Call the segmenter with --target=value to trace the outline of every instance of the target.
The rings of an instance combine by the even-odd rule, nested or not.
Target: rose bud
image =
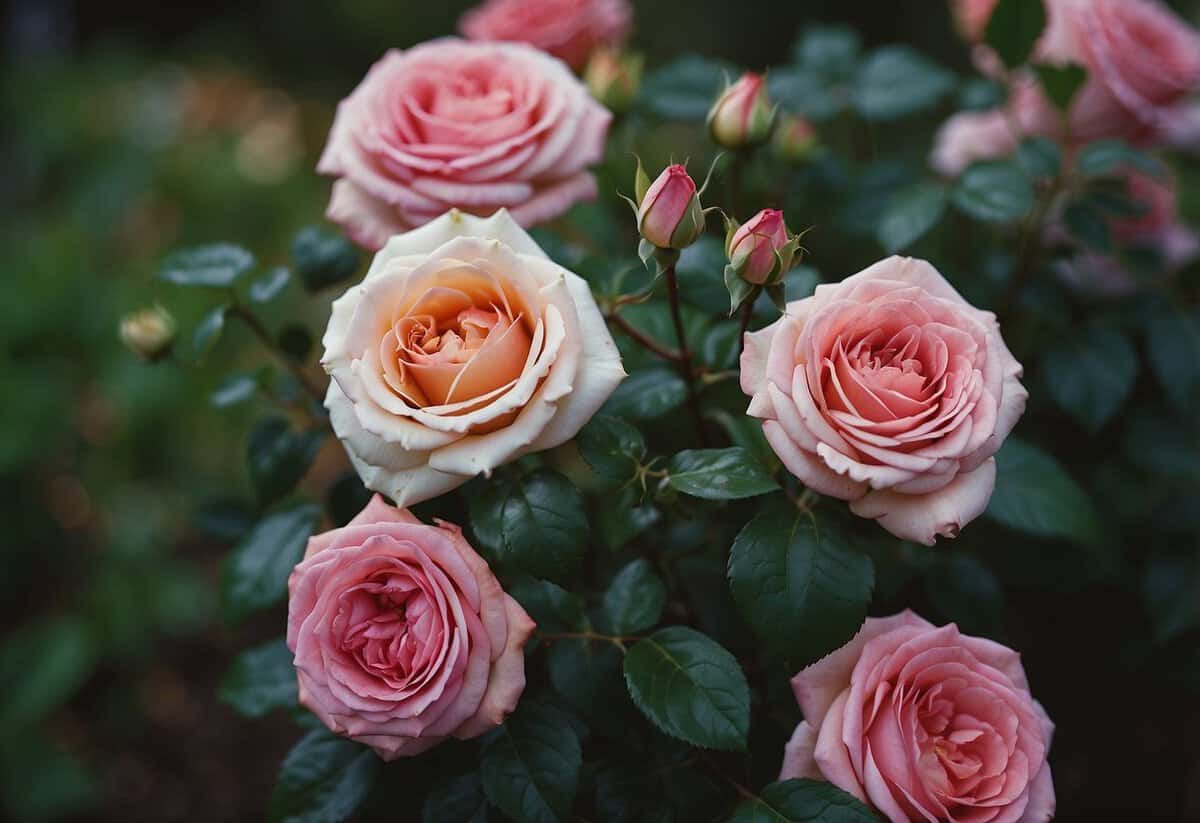
[[[169,353],[174,343],[176,327],[173,317],[165,308],[157,305],[126,314],[121,320],[119,326],[119,335],[123,344],[136,354],[150,362],[155,362]]]
[[[813,126],[803,118],[795,116],[788,116],[781,119],[774,132],[773,145],[776,154],[783,160],[795,163],[803,162],[810,157],[817,143],[817,133]]]
[[[795,245],[787,230],[782,211],[775,209],[764,209],[729,234],[726,249],[730,264],[735,273],[744,280],[755,285],[763,285],[780,277],[790,266],[795,249]]]
[[[726,87],[709,112],[707,119],[709,131],[715,141],[725,148],[738,149],[762,143],[769,137],[774,120],[776,111],[767,98],[763,74],[745,73],[737,82]]]
[[[695,242],[704,231],[705,221],[696,184],[682,164],[669,165],[647,188],[645,184],[646,176],[639,165],[637,186],[638,204],[638,226],[641,237],[659,249],[683,249]]]
[[[624,112],[630,107],[640,85],[644,59],[641,54],[623,53],[602,47],[593,54],[587,66],[584,76],[585,83],[595,99],[612,111],[617,112]]]

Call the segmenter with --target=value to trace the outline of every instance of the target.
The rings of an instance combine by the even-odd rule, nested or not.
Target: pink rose
[[[451,736],[462,739],[478,736],[500,724],[515,707],[525,685],[523,648],[535,626],[520,605],[503,591],[485,561],[474,552],[457,526],[442,522],[432,527],[375,496],[348,525],[311,538],[304,558],[289,578],[288,646],[294,653],[302,703],[334,732],[369,745],[386,760],[419,754]]]
[[[638,226],[641,236],[658,248],[682,249],[694,243],[703,232],[705,223],[696,185],[683,165],[675,164],[666,168],[649,186],[641,200],[638,211]]]
[[[746,72],[734,83],[726,87],[711,108],[707,116],[707,124],[714,141],[725,148],[738,149],[764,142],[770,135],[776,111],[767,98],[764,75]]]
[[[582,69],[595,48],[602,45],[618,45],[627,37],[632,21],[633,11],[627,0],[486,0],[483,4],[467,12],[460,21],[460,31],[468,39],[486,41],[514,41],[528,43],[561,59],[576,70]]]
[[[774,209],[764,209],[734,231],[729,241],[727,252],[732,268],[747,282],[762,285],[775,273],[780,256],[790,240],[782,211]]]
[[[960,634],[954,624],[938,628],[909,611],[885,618],[868,618],[860,632],[845,646],[795,675],[791,685],[805,717],[786,746],[780,779],[825,779],[876,808],[894,823],[953,821],[960,823],[1044,823],[1054,818],[1055,794],[1047,755],[1054,725],[1031,695],[1018,653],[993,641]]]
[[[932,545],[938,535],[952,537],[985,509],[996,480],[994,455],[1024,410],[1027,393],[1019,381],[1023,369],[1006,347],[994,315],[974,308],[926,261],[893,256],[839,283],[819,285],[812,297],[789,303],[783,318],[764,329],[747,334],[741,362],[741,388],[752,397],[747,414],[762,419],[764,435],[787,469],[814,491],[851,501],[850,509],[859,516],[877,519],[884,528],[901,538]]]
[[[556,217],[577,201],[595,196],[595,181],[586,169],[602,158],[610,115],[560,61],[522,44],[474,43],[445,38],[383,55],[350,96],[340,103],[317,171],[337,178],[326,214],[362,246],[378,250],[391,236],[426,223],[452,207],[485,216],[503,207],[524,227]]]
[[[1000,108],[979,112],[961,112],[950,117],[938,131],[930,158],[930,166],[940,174],[954,178],[974,162],[1008,156],[1015,151],[1022,136],[1033,134],[1056,137],[1061,133],[1061,120],[1032,78],[1022,77],[1017,79],[1007,109]]]

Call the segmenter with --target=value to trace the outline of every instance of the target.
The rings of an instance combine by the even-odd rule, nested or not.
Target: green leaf
[[[580,596],[569,592],[554,583],[525,576],[518,576],[506,581],[506,590],[527,612],[538,625],[539,630],[568,632],[579,631],[585,622],[583,601]]]
[[[575,639],[556,640],[552,645],[547,656],[547,665],[553,687],[573,706],[585,713],[611,716],[615,700],[625,700],[620,677],[621,653],[615,645],[606,641]]]
[[[422,823],[488,823],[488,807],[479,772],[472,772],[437,783],[427,794],[422,809]]]
[[[237,246],[226,244],[215,244],[178,251],[169,255],[159,276],[168,282],[178,285],[217,288],[229,288],[240,276],[254,267],[256,259],[250,252]]]
[[[709,315],[727,314],[730,299],[722,276],[727,263],[723,242],[711,234],[701,237],[697,242],[682,250],[676,268],[681,299],[686,303],[699,308]],[[670,343],[674,345],[673,328]]]
[[[815,518],[790,508],[765,511],[745,526],[735,540],[728,561],[729,588],[739,609],[768,649],[795,670],[814,662],[851,639],[865,620],[874,585],[874,570],[870,557],[853,550],[839,530],[831,525],[819,527]]]
[[[1098,515],[1088,495],[1054,459],[1037,448],[1010,436],[996,456],[997,468],[996,486],[986,511],[986,516],[1016,531],[1050,538],[1063,537],[1085,545],[1096,545],[1103,537]]]
[[[765,494],[777,490],[779,486],[763,464],[744,448],[735,446],[722,449],[686,450],[678,453],[671,458],[668,468],[670,486],[686,494],[707,499],[720,500],[737,499]]]
[[[251,613],[272,606],[285,596],[288,575],[302,557],[308,539],[312,534],[320,513],[319,507],[311,503],[299,503],[272,513],[260,521],[226,559],[223,572],[222,593],[225,611],[231,621],[239,621]]]
[[[247,460],[250,477],[256,491],[260,505],[268,505],[292,491],[307,471],[324,439],[326,433],[320,429],[296,431],[287,419],[274,416],[260,420],[251,431],[247,445]]]
[[[654,367],[633,373],[621,383],[601,409],[603,414],[641,421],[660,418],[682,405],[687,396],[687,387],[683,379],[675,372],[665,367]]]
[[[307,289],[314,292],[348,279],[357,271],[359,264],[359,253],[352,243],[340,235],[314,226],[309,226],[299,231],[292,241],[291,252],[295,269]]]
[[[1054,178],[1060,173],[1062,164],[1062,151],[1056,142],[1044,137],[1028,137],[1021,141],[1017,149],[1016,160],[1027,175],[1033,178]]]
[[[1138,371],[1138,359],[1135,350],[1124,333],[1117,328],[1093,322],[1081,330],[1077,330],[1057,341],[1045,354],[1042,369],[1046,390],[1056,404],[1082,424],[1091,433],[1097,433],[1121,408],[1133,387]]]
[[[605,593],[603,601],[612,631],[619,635],[633,634],[650,628],[658,623],[661,618],[667,594],[665,585],[655,573],[646,558],[639,558],[627,564],[616,574]]]
[[[954,77],[950,72],[933,63],[913,49],[905,46],[887,46],[876,50],[869,56],[859,69],[853,92],[854,105],[860,114],[868,120],[891,120],[933,107],[955,87]]]
[[[1086,202],[1077,201],[1068,205],[1064,212],[1063,221],[1071,235],[1081,244],[1100,253],[1110,253],[1114,248],[1108,220],[1103,213]]]
[[[220,683],[219,697],[241,714],[250,717],[261,717],[278,708],[292,708],[298,706],[298,690],[297,675],[293,663],[293,657],[284,640],[280,638],[244,651],[237,658]]]
[[[713,369],[719,370],[728,369],[736,367],[739,353],[740,331],[739,323],[734,321],[723,321],[714,325],[706,334],[701,347],[701,359],[703,363]]]
[[[606,415],[596,415],[577,435],[576,444],[582,457],[598,476],[614,485],[623,484],[634,477],[646,456],[646,446],[641,432],[619,418]]]
[[[1022,218],[1032,209],[1034,202],[1034,191],[1027,177],[1016,163],[1004,161],[987,161],[974,164],[964,171],[953,191],[952,198],[956,207],[969,216],[981,221],[992,222],[1010,222]]]
[[[566,820],[577,791],[582,763],[582,753],[579,740],[566,716],[556,708],[527,699],[520,703],[515,713],[497,730],[486,738],[482,754],[481,771],[484,790],[490,802],[518,823],[559,823]]]
[[[664,733],[700,747],[744,752],[749,729],[750,695],[746,680],[734,657],[708,637],[690,628],[677,626],[660,630],[632,646],[626,654],[624,665],[626,685],[636,706]]]
[[[967,79],[961,86],[958,97],[960,107],[966,110],[980,112],[998,108],[1004,104],[1006,93],[1004,87],[999,81],[990,78],[977,77]]]
[[[210,395],[209,400],[212,405],[217,408],[224,408],[239,404],[253,397],[257,392],[259,385],[258,374],[235,373],[227,376]]]
[[[745,798],[736,808],[728,823],[880,823],[880,819],[874,812],[851,795],[827,782],[804,779],[793,779],[768,784],[757,797]]]
[[[732,64],[695,55],[685,55],[648,74],[641,87],[637,100],[639,107],[663,118],[696,121],[704,119],[724,84],[725,77],[735,77],[738,72]]]
[[[1188,631],[1200,623],[1200,565],[1194,556],[1160,556],[1151,558],[1148,562],[1142,584],[1142,599],[1153,629],[1156,642],[1166,644]]]
[[[809,25],[800,35],[792,49],[794,58],[801,66],[820,71],[827,77],[850,77],[856,68],[861,50],[861,38],[856,30],[846,25]]]
[[[933,183],[921,182],[900,191],[890,198],[876,230],[877,240],[887,253],[895,253],[910,246],[936,226],[944,214],[947,202],[947,195],[943,186]]]
[[[1065,112],[1069,109],[1077,93],[1084,85],[1088,76],[1085,68],[1077,64],[1070,63],[1062,65],[1054,65],[1042,64],[1034,66],[1043,90],[1052,103],[1061,111]]]
[[[1079,174],[1086,177],[1101,177],[1120,173],[1123,167],[1130,166],[1152,176],[1161,177],[1165,172],[1164,167],[1157,159],[1119,140],[1111,139],[1094,142],[1081,149],[1076,158],[1075,167]]]
[[[1181,411],[1187,413],[1200,407],[1200,312],[1173,301],[1164,300],[1156,303],[1146,318],[1146,342],[1150,365],[1171,402]]]
[[[302,325],[296,324],[289,324],[281,329],[277,338],[279,347],[287,357],[296,362],[303,362],[308,356],[312,348],[313,338],[308,329]]]
[[[272,269],[251,284],[248,291],[250,300],[256,303],[268,303],[284,291],[291,280],[291,272],[285,267],[279,266]]]
[[[543,468],[509,481],[496,481],[484,487],[483,491],[470,502],[471,522],[477,537],[494,552],[503,564],[509,564],[534,576],[559,580],[570,576],[576,569],[588,540],[589,528],[581,496],[569,480],[557,472]]]
[[[23,732],[35,725],[73,696],[92,674],[98,659],[98,650],[95,636],[83,620],[69,616],[43,618],[7,634],[0,646],[0,732],[8,739],[18,739]]]
[[[1004,594],[999,581],[994,573],[976,557],[961,551],[938,554],[924,579],[925,594],[947,621],[953,621],[966,633],[993,636],[1003,628]]]
[[[1010,69],[1024,65],[1032,53],[1035,45],[1046,26],[1046,12],[1042,0],[1000,0],[988,20],[984,33],[984,40]]]
[[[336,823],[350,817],[368,794],[379,770],[380,761],[373,751],[362,745],[334,735],[322,728],[309,733],[289,752],[282,765],[278,779],[270,800],[270,822],[275,823]]]
[[[219,305],[207,312],[201,319],[195,328],[193,334],[193,351],[195,359],[200,360],[208,354],[219,339],[224,328],[226,317],[229,307],[225,305]]]
[[[0,749],[0,808],[13,823],[30,823],[94,818],[103,814],[104,791],[101,784],[85,763],[69,749],[45,737],[38,730],[28,730]]]

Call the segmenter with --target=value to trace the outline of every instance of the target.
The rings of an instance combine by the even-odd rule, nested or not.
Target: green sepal
[[[637,165],[635,173],[635,193],[636,201],[634,208],[636,212],[644,198],[652,182],[646,172],[639,156],[635,155],[637,161]]]
[[[730,316],[732,316],[747,299],[756,298],[761,287],[752,284],[742,279],[732,265],[727,265],[724,270],[724,281],[730,296]]]
[[[765,287],[767,293],[772,302],[781,313],[785,313],[787,308],[786,293],[786,287],[784,282],[780,281]]]

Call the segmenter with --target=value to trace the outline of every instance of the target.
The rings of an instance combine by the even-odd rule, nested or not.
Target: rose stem
[[[661,358],[674,362],[681,362],[680,352],[662,345],[655,339],[631,324],[628,320],[620,316],[615,308],[605,314],[607,319],[622,332],[647,349]]]
[[[707,447],[707,437],[697,394],[694,383],[694,373],[691,353],[687,342],[680,309],[680,303],[675,264],[671,263],[666,269],[665,274],[668,290],[671,313],[679,347],[680,369],[686,382],[688,403],[702,445]]]
[[[300,366],[289,357],[281,350],[272,336],[259,319],[256,314],[239,304],[233,304],[228,310],[228,314],[243,321],[260,341],[264,347],[268,349],[281,365],[288,370],[316,403],[323,404],[324,396],[320,388],[311,382]]]
[[[757,294],[757,290],[753,297],[747,299],[742,308],[740,327],[738,338],[738,351],[739,359],[744,350],[745,342],[745,336],[749,329],[753,311],[753,307]]]

